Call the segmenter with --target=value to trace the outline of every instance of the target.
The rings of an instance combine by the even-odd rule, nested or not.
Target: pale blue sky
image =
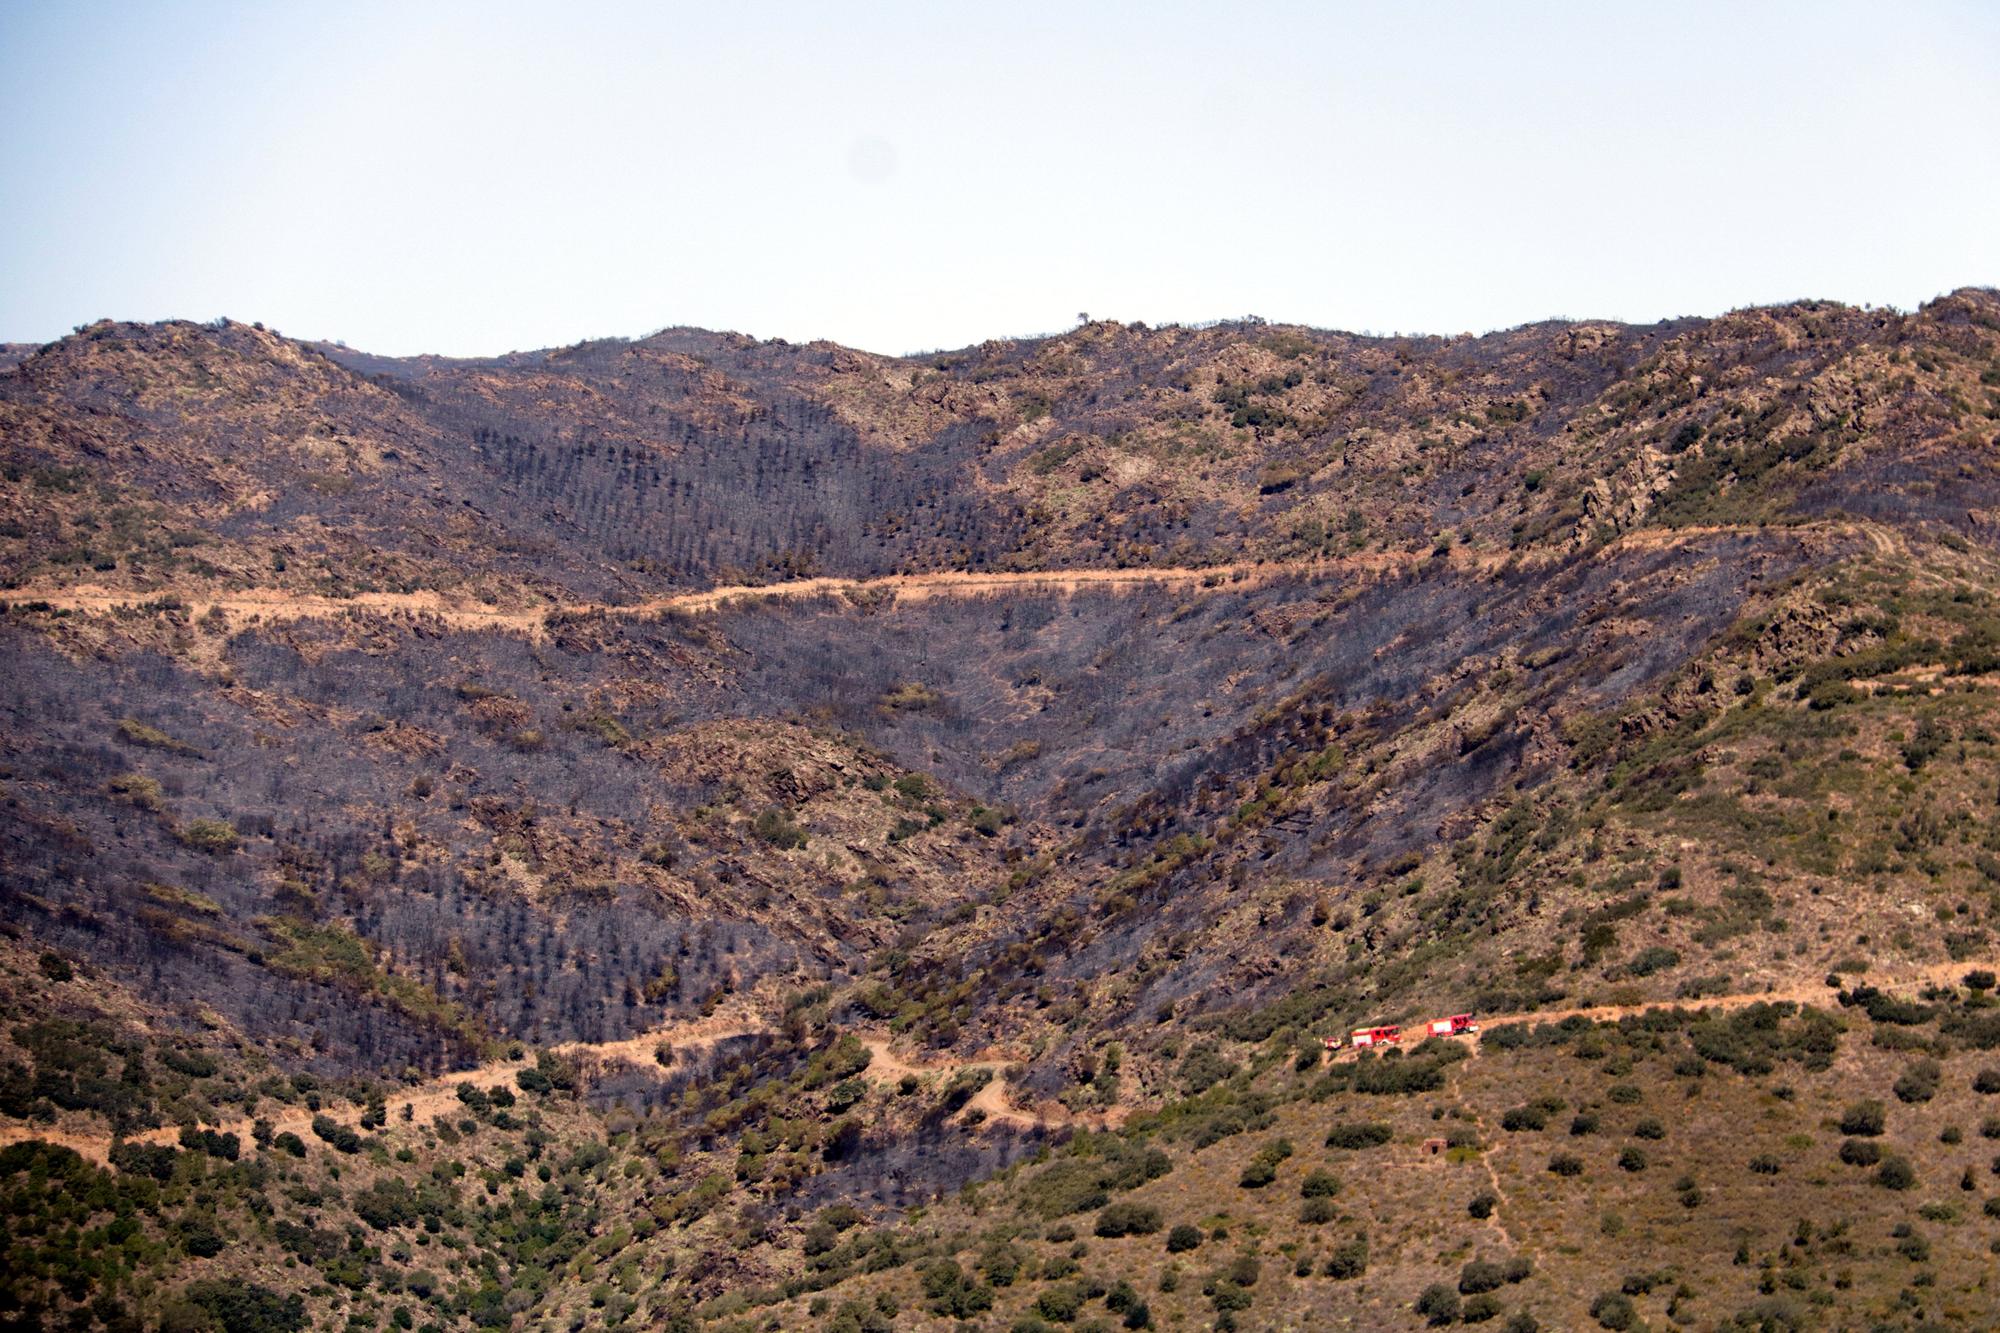
[[[2000,5],[1979,3],[1175,4],[358,4],[0,3],[0,339],[44,340],[94,318],[234,317],[383,352],[489,353],[685,323],[898,352],[1068,326],[1076,313],[1157,322],[1241,315],[1379,331],[1477,331],[1555,315],[1650,319],[1804,296],[1909,306],[1959,285],[2000,283]]]

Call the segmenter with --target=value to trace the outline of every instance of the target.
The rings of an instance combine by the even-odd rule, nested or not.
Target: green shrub
[[[190,822],[176,834],[181,842],[193,849],[214,854],[226,853],[235,850],[240,837],[235,827],[226,821],[210,818],[197,818]]]
[[[994,1297],[990,1287],[972,1282],[955,1261],[946,1258],[933,1261],[922,1270],[920,1282],[931,1313],[962,1319],[991,1308]]]
[[[1161,1219],[1158,1209],[1149,1205],[1122,1202],[1110,1204],[1099,1213],[1093,1230],[1097,1236],[1112,1238],[1155,1234],[1161,1227]]]
[[[1202,1242],[1202,1234],[1199,1228],[1191,1224],[1183,1223],[1174,1226],[1167,1235],[1166,1248],[1169,1253],[1179,1253],[1196,1249]]]
[[[1427,1323],[1433,1326],[1443,1326],[1456,1322],[1460,1317],[1462,1305],[1459,1293],[1450,1286],[1442,1283],[1435,1283],[1425,1288],[1414,1303],[1415,1312],[1424,1317]]]
[[[314,1117],[310,1125],[315,1135],[343,1153],[358,1153],[363,1145],[362,1139],[354,1129],[322,1114]]]
[[[1908,1104],[1918,1104],[1930,1101],[1939,1089],[1943,1070],[1936,1060],[1924,1059],[1911,1066],[1893,1085],[1893,1090],[1898,1099]]]
[[[1057,1285],[1043,1290],[1037,1297],[1034,1307],[1036,1313],[1045,1318],[1061,1323],[1069,1323],[1075,1319],[1083,1304],[1083,1294],[1075,1287],[1067,1285]]]
[[[1278,1139],[1264,1146],[1245,1167],[1239,1179],[1239,1185],[1244,1188],[1256,1189],[1265,1187],[1274,1180],[1277,1166],[1292,1155],[1293,1147],[1288,1140]]]
[[[808,835],[794,822],[791,812],[775,806],[762,811],[753,819],[752,832],[764,842],[780,850],[802,849],[808,845]]]
[[[1621,1292],[1605,1292],[1596,1297],[1589,1308],[1589,1312],[1602,1328],[1610,1330],[1627,1330],[1634,1326],[1636,1319],[1636,1310],[1630,1298]]]
[[[1881,1147],[1870,1139],[1850,1138],[1843,1141],[1839,1150],[1839,1158],[1843,1163],[1856,1166],[1872,1166],[1880,1161],[1882,1154]]]
[[[1365,1233],[1360,1233],[1337,1247],[1331,1252],[1322,1271],[1328,1277],[1340,1280],[1349,1280],[1361,1277],[1366,1272],[1369,1255],[1369,1246]]]
[[[1417,1059],[1376,1059],[1363,1062],[1357,1069],[1352,1081],[1352,1088],[1358,1092],[1379,1095],[1403,1095],[1436,1090],[1444,1085],[1444,1073],[1436,1062]]]
[[[1908,1190],[1916,1185],[1917,1179],[1914,1169],[1908,1161],[1899,1155],[1886,1155],[1882,1161],[1876,1175],[1876,1182],[1885,1188],[1896,1191]]]
[[[1333,1125],[1324,1142],[1327,1147],[1349,1150],[1361,1150],[1385,1145],[1393,1139],[1393,1130],[1389,1125],[1375,1122],[1359,1123],[1342,1122]]]
[[[1883,1135],[1886,1122],[1886,1109],[1881,1102],[1872,1100],[1854,1103],[1846,1109],[1840,1122],[1840,1131],[1845,1135],[1873,1137]]]
[[[295,1333],[307,1326],[303,1300],[298,1294],[282,1295],[256,1283],[230,1279],[205,1279],[190,1284],[181,1290],[180,1299],[207,1312],[224,1333]]]
[[[1500,1265],[1486,1260],[1474,1258],[1462,1266],[1458,1281],[1458,1291],[1466,1296],[1497,1290],[1505,1283],[1504,1272]]]

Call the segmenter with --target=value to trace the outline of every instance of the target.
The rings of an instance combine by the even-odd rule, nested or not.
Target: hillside
[[[96,325],[0,366],[0,846],[0,1179],[11,1227],[0,1323],[21,1328],[541,1327],[818,1328],[1275,1327],[1989,1326],[2000,1231],[2000,1042],[1991,974],[2000,963],[2000,293],[1968,288],[1909,315],[1808,302],[1646,327],[1549,323],[1479,338],[1375,339],[1249,322],[1190,328],[1091,323],[1059,337],[899,359],[687,330],[482,361],[377,358],[237,324]],[[1462,1011],[1487,1020],[1479,1037],[1329,1059],[1320,1039]]]

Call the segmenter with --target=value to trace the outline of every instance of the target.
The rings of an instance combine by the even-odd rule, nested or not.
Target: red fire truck
[[[1396,1026],[1378,1026],[1352,1030],[1350,1041],[1351,1047],[1364,1049],[1380,1045],[1393,1044],[1400,1040],[1400,1028]]]
[[[1479,1027],[1470,1014],[1460,1014],[1432,1020],[1427,1028],[1430,1036],[1452,1036],[1475,1034],[1479,1031]]]

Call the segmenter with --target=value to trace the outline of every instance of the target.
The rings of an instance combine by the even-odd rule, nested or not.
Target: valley
[[[1063,335],[901,358],[683,329],[475,361],[371,356],[234,323],[93,324],[0,369],[0,1190],[12,1228],[0,1299],[4,1328],[867,1329],[1776,1327],[1954,1326],[1993,1308],[2000,1094],[2000,713],[2000,297],[1969,288],[1907,314],[1809,301],[1647,326],[1554,322],[1476,338],[1373,338],[1245,321],[1186,328],[1088,322]],[[1322,1050],[1357,1027],[1398,1027],[1387,1051]],[[1422,1039],[1426,1019],[1473,1013],[1477,1037]]]

